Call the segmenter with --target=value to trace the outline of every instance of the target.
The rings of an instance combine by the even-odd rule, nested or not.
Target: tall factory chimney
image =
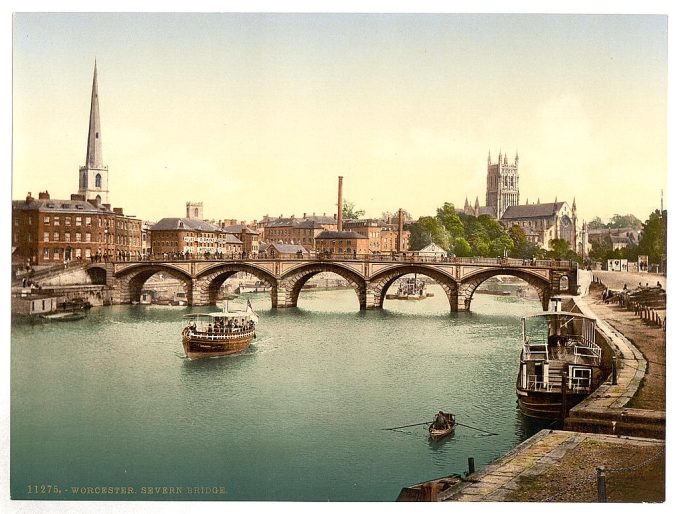
[[[402,252],[403,229],[403,211],[401,207],[398,212],[398,231],[397,250],[398,252]]]
[[[342,232],[343,228],[343,219],[342,215],[343,209],[343,190],[342,192],[343,184],[343,177],[339,175],[338,180],[338,203],[337,226],[337,230]]]

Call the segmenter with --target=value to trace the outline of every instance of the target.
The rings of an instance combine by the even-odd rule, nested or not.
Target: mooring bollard
[[[612,360],[612,385],[617,385],[617,357],[613,355]]]
[[[597,467],[597,482],[598,498],[598,502],[603,503],[607,503],[606,486],[606,478],[604,474],[605,469],[602,467]]]
[[[470,475],[474,473],[475,471],[475,464],[474,457],[468,457],[468,475]]]

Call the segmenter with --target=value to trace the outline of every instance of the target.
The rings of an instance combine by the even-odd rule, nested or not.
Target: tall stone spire
[[[85,200],[95,200],[101,203],[109,204],[108,177],[108,168],[103,161],[101,137],[100,117],[98,95],[97,66],[95,59],[92,87],[90,112],[85,166],[81,166],[79,172],[79,186],[78,193],[85,196]]]
[[[95,61],[92,88],[88,138],[86,158],[86,166],[91,168],[103,169],[103,164],[101,137],[100,118],[98,96],[97,71],[96,59]]]

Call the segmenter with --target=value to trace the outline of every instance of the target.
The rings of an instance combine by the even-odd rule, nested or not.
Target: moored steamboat
[[[535,315],[522,318],[522,336],[523,346],[520,359],[520,367],[517,379],[516,390],[520,409],[523,414],[531,417],[554,420],[565,418],[569,410],[588,396],[599,384],[603,378],[601,349],[595,342],[596,333],[595,320],[578,313],[566,312],[561,311],[561,298],[551,298],[552,310]]]

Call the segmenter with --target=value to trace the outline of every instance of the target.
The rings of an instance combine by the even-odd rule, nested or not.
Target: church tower
[[[100,203],[105,204],[110,204],[108,184],[108,166],[103,165],[100,121],[98,95],[97,70],[96,60],[95,62],[92,89],[88,136],[85,166],[81,166],[79,172],[79,186],[78,193],[85,196],[86,200],[96,200]]]
[[[491,207],[494,211],[496,219],[500,219],[507,208],[508,207],[518,205],[519,201],[519,187],[518,164],[519,160],[517,152],[513,162],[508,163],[507,154],[505,156],[499,151],[497,163],[493,164],[489,151],[487,167],[487,183],[486,206]]]

